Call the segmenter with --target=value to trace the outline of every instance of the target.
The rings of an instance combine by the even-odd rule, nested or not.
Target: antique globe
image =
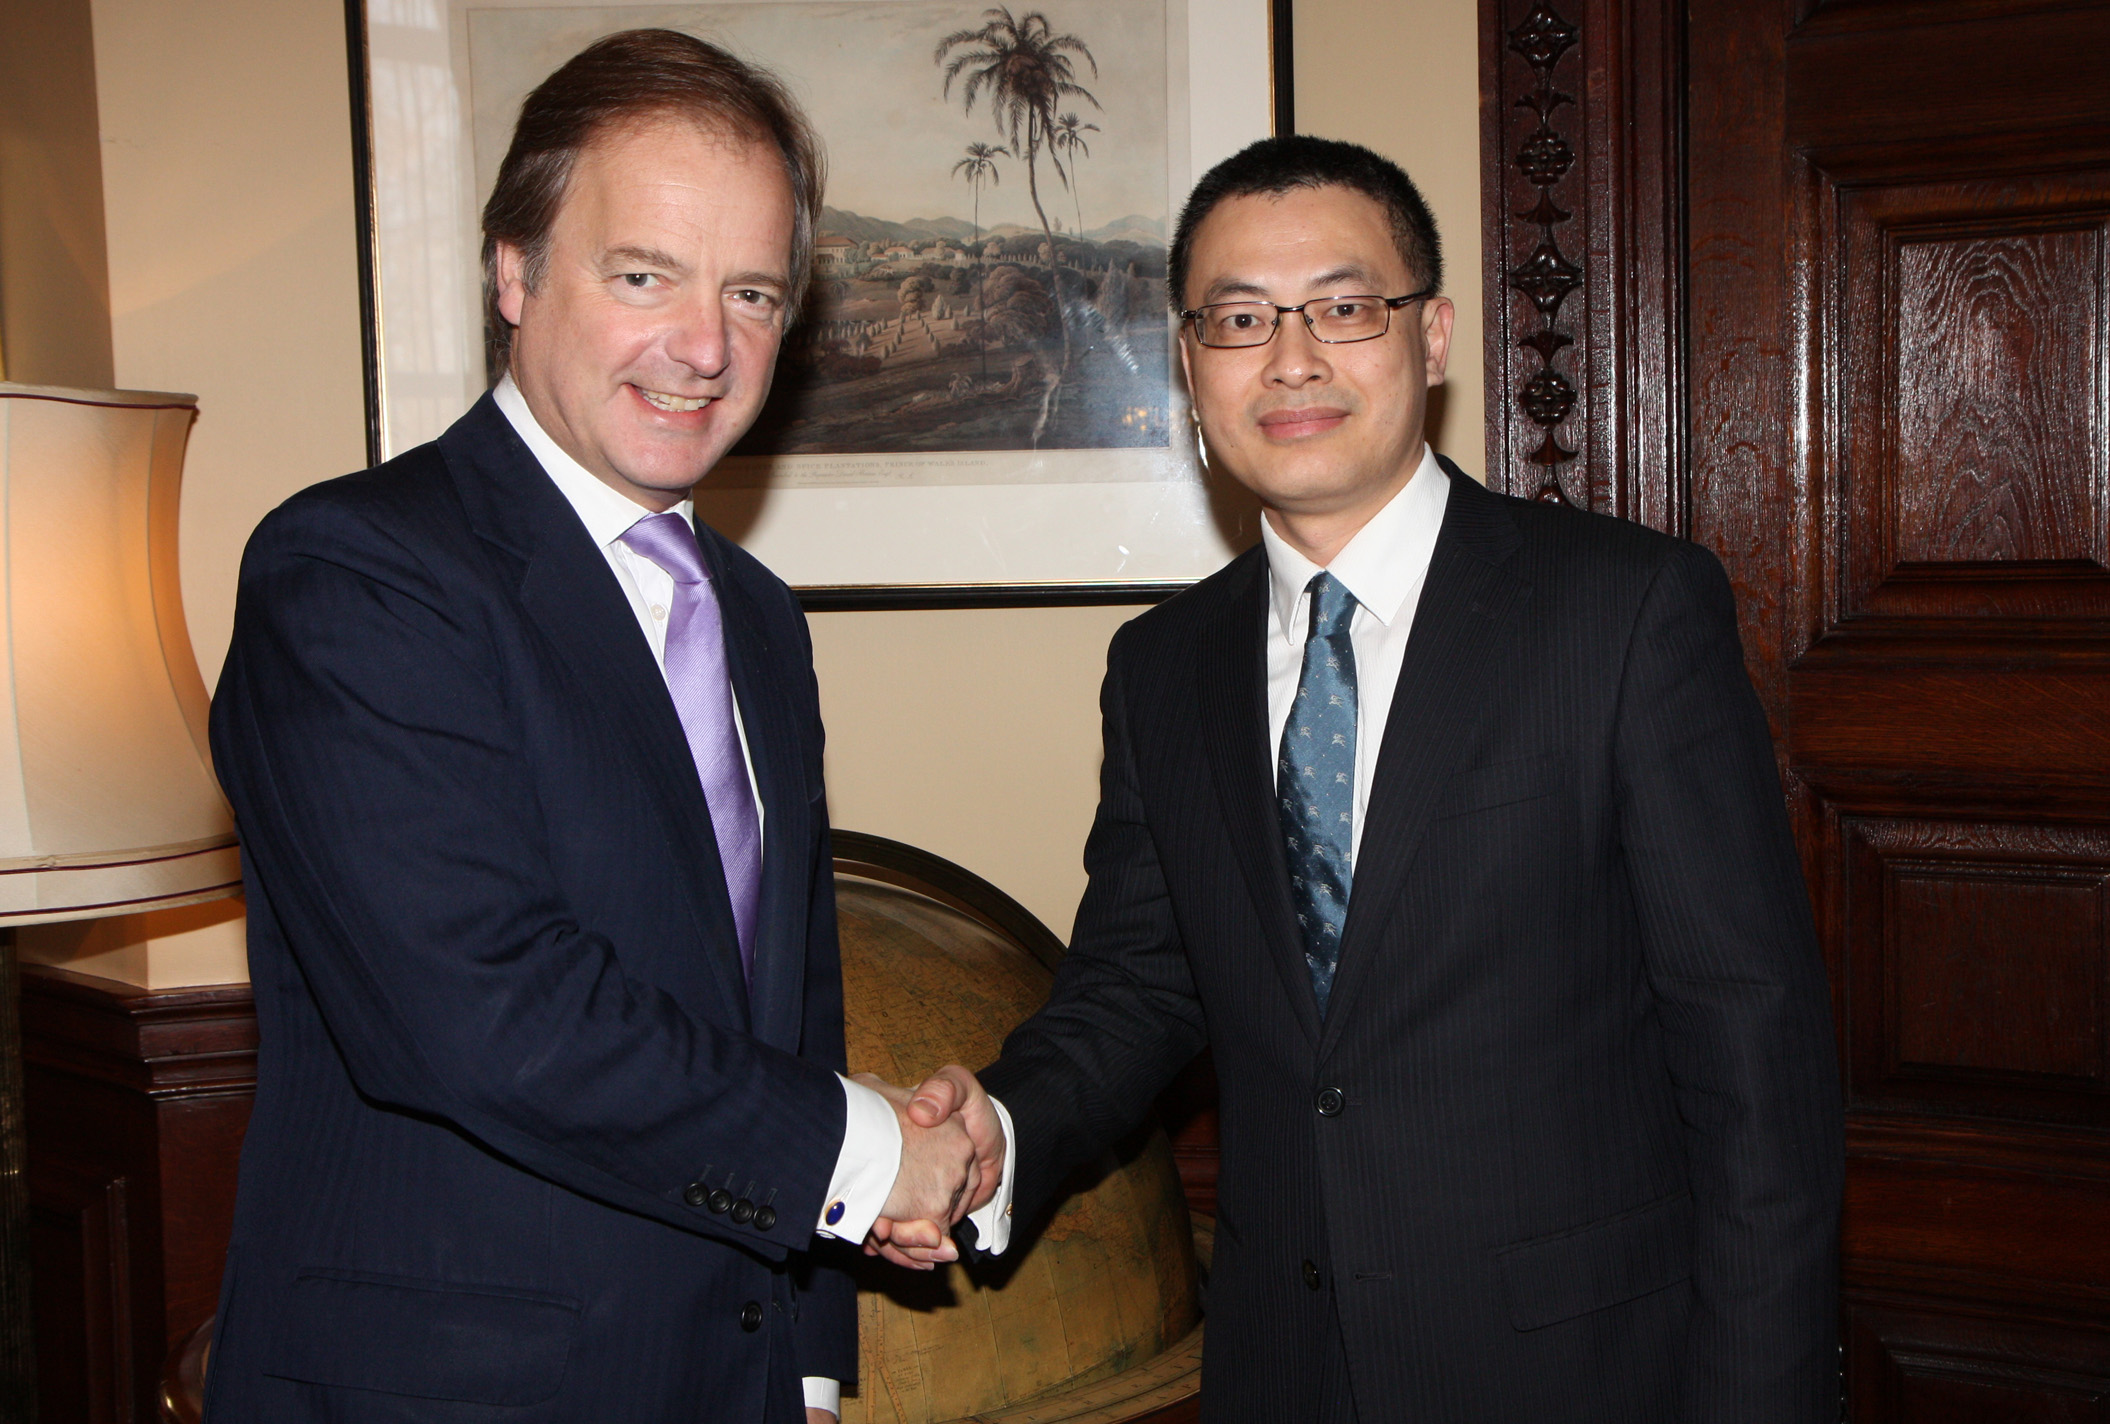
[[[1058,1424],[1093,1424],[1193,1417],[1202,1338],[1194,1236],[1168,1143],[1156,1130],[1078,1177],[1077,1188],[1038,1232],[1021,1232],[1003,1259],[916,1275],[870,1260],[859,1278],[860,1384],[843,1402],[842,1424]],[[837,885],[850,1068],[908,1084],[947,1061],[977,1067],[996,1057],[1004,1037],[1045,999],[1060,945],[1031,915],[985,882],[935,856],[873,837],[837,834]]]

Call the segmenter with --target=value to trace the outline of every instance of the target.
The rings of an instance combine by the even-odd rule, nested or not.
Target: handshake
[[[864,1251],[910,1269],[927,1271],[959,1257],[951,1232],[958,1222],[990,1201],[1002,1184],[1007,1143],[998,1111],[971,1071],[947,1064],[910,1091],[870,1074],[856,1074],[853,1080],[882,1094],[895,1109],[902,1135],[900,1167],[892,1189],[864,1244]]]

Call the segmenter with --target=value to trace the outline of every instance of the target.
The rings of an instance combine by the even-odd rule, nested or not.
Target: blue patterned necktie
[[[675,582],[665,643],[665,676],[703,788],[732,905],[743,971],[751,987],[761,867],[759,818],[734,718],[720,606],[692,529],[682,515],[671,511],[641,518],[620,536],[623,543],[667,573]]]
[[[1284,728],[1277,773],[1278,814],[1285,841],[1294,908],[1303,934],[1305,954],[1320,1015],[1324,1018],[1335,974],[1351,888],[1357,721],[1357,676],[1349,629],[1358,603],[1346,587],[1322,570],[1307,587],[1312,613],[1296,697]]]

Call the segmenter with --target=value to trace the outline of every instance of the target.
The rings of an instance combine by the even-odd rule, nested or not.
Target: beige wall
[[[0,374],[11,381],[108,389],[113,383],[93,42],[89,0],[0,0]]]
[[[296,488],[361,464],[363,443],[341,0],[92,0],[115,375],[118,384],[198,392],[201,412],[188,459],[183,526],[184,596],[202,671],[213,682],[227,645],[239,548],[262,514]],[[1107,638],[1133,608],[822,614],[812,620],[829,735],[828,780],[836,823],[922,845],[985,875],[1065,933],[1082,887],[1079,853],[1097,793],[1097,690]],[[1305,130],[1364,141],[1402,160],[1423,184],[1446,231],[1451,290],[1463,300],[1453,384],[1437,444],[1478,466],[1476,7],[1467,0],[1299,0],[1299,113]],[[23,954],[156,987],[242,978],[238,908],[228,905],[23,933]]]
[[[1417,182],[1435,215],[1444,249],[1446,289],[1457,310],[1448,378],[1439,410],[1432,401],[1431,443],[1476,476],[1484,463],[1477,38],[1478,7],[1470,0],[1295,0],[1296,120],[1300,132],[1363,143],[1401,164]]]
[[[295,489],[365,463],[342,0],[93,0],[94,88],[99,111],[114,377],[119,386],[195,392],[200,411],[187,454],[181,535],[184,601],[196,654],[208,687],[215,681],[228,641],[240,548],[261,516]],[[22,955],[154,987],[239,980],[246,976],[238,904],[22,931]]]

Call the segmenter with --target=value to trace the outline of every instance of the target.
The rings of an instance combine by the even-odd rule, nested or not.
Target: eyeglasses
[[[1387,298],[1374,295],[1348,295],[1311,299],[1294,307],[1255,301],[1215,303],[1177,313],[1181,320],[1190,324],[1195,340],[1210,348],[1247,348],[1266,345],[1277,332],[1282,314],[1300,313],[1315,340],[1332,345],[1371,340],[1388,333],[1391,311],[1434,295],[1436,288],[1430,287],[1401,297]]]

